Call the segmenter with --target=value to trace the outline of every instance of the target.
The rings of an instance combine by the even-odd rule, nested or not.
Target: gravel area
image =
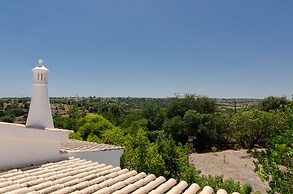
[[[269,189],[269,187],[267,183],[262,182],[254,171],[255,166],[253,162],[254,158],[251,157],[247,152],[247,150],[242,149],[240,150],[228,150],[220,152],[210,153],[201,153],[203,154],[196,153],[190,154],[189,158],[189,162],[195,166],[199,170],[200,170],[202,175],[223,175],[224,179],[232,178],[233,179],[240,182],[241,185],[248,183],[253,187],[253,192],[258,191],[262,193],[268,193],[265,191]]]

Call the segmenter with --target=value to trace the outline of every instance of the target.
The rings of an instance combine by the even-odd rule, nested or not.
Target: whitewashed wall
[[[116,167],[120,167],[120,157],[121,157],[123,153],[123,149],[119,149],[121,150],[116,150],[100,151],[96,151],[88,152],[90,151],[85,152],[81,152],[65,153],[64,155],[70,156],[83,159],[90,160],[94,162],[102,163]]]
[[[33,164],[41,162],[51,161],[65,158],[66,156],[60,154],[60,143],[65,141],[68,137],[70,131],[66,130],[56,129],[42,129],[28,128],[23,125],[7,123],[0,122],[0,169],[5,168],[27,164]]]

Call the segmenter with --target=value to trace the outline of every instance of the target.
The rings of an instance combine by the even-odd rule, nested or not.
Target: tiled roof
[[[110,166],[76,158],[71,158],[60,161],[47,163],[43,164],[8,170],[0,171],[0,193],[16,194],[29,193],[27,194],[43,193],[64,194],[68,193],[79,194],[87,194],[91,193],[98,194],[106,194],[110,193],[117,194],[124,194],[128,193],[141,194],[147,193],[154,194],[162,193],[175,194],[179,193],[190,194],[200,193],[203,194],[209,194],[213,193],[213,189],[211,187],[207,186],[202,189],[196,184],[189,185],[184,181],[180,181],[179,183],[174,179],[166,180],[163,176],[157,177],[152,174],[147,174],[143,172],[139,173],[135,171],[131,171],[117,167]],[[226,190],[219,190],[216,194],[226,194]]]
[[[61,149],[60,147],[61,152],[67,153],[80,152],[99,151],[116,150],[123,149],[122,147],[118,146],[111,145],[107,144],[99,144],[94,142],[90,142],[75,140],[70,139],[61,144]]]

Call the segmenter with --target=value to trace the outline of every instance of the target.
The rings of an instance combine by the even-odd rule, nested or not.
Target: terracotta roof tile
[[[0,181],[0,188],[3,188],[14,184],[14,182],[13,181],[5,180],[3,177]]]
[[[200,191],[200,186],[198,184],[194,183],[182,194],[194,194],[198,193],[199,189]]]
[[[115,194],[119,194],[130,193],[130,192],[135,190],[136,188],[132,183],[136,182],[136,181],[140,180],[145,177],[146,177],[146,175],[143,171],[142,173],[140,173],[123,181],[126,185],[126,186],[121,189],[114,192],[112,193]]]
[[[170,179],[166,182],[162,184],[157,188],[154,190],[149,193],[151,194],[157,194],[164,193],[173,187],[177,182],[175,179],[172,178]]]
[[[199,193],[202,194],[213,194],[214,192],[214,190],[209,186],[205,186],[201,192]]]
[[[59,184],[56,184],[52,185],[48,187],[44,188],[40,190],[38,190],[38,193],[43,194],[45,194],[53,192],[58,190],[64,187],[64,186]]]
[[[8,194],[24,194],[32,192],[32,190],[28,188],[22,188],[15,190],[5,193]],[[35,190],[34,192],[36,193]]]
[[[74,191],[74,188],[66,187],[65,187],[61,189],[53,192],[50,194],[63,194],[70,193]]]
[[[18,184],[12,184],[14,185],[5,186],[7,187],[0,188],[0,193],[4,193],[15,190],[19,189],[22,187]]]
[[[60,147],[61,152],[66,153],[82,152],[97,151],[103,151],[114,150],[118,150],[123,149],[123,147],[106,144],[99,144],[94,142],[90,142],[75,140],[70,139],[65,142],[61,144],[61,149]]]
[[[228,194],[225,190],[221,189],[220,188],[217,192],[217,194]]]
[[[128,193],[139,194],[147,194],[145,193],[156,194],[162,193],[175,194],[183,193],[186,194],[194,194],[200,192],[200,187],[196,184],[189,185],[184,181],[178,182],[174,179],[165,180],[167,179],[161,176],[157,177],[152,174],[147,175],[145,172],[138,173],[133,170],[123,169],[109,165],[101,164],[76,158],[71,158],[60,161],[14,169],[0,171],[0,193],[20,194],[24,193],[28,194],[41,193],[65,194],[69,193],[78,194],[86,194],[90,193],[101,194],[124,194]],[[209,194],[214,192],[211,187],[205,186],[201,192],[203,194]],[[220,189],[216,194],[227,194],[225,190]]]
[[[166,193],[169,194],[173,194],[182,193],[183,189],[184,191],[187,186],[188,188],[188,183],[185,181],[181,181],[178,185],[174,186],[171,190]]]
[[[151,191],[159,185],[166,181],[165,177],[159,176],[161,177],[159,177],[154,180],[150,182],[146,185],[136,190],[133,194],[143,194],[147,193]]]

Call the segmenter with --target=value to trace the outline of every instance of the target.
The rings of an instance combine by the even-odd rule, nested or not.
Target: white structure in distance
[[[32,70],[33,72],[34,83],[33,84],[33,95],[31,99],[30,107],[28,116],[26,124],[26,127],[36,128],[41,129],[50,128],[54,128],[49,98],[48,91],[48,70],[44,65],[43,59],[39,59],[38,61],[38,65]]]

